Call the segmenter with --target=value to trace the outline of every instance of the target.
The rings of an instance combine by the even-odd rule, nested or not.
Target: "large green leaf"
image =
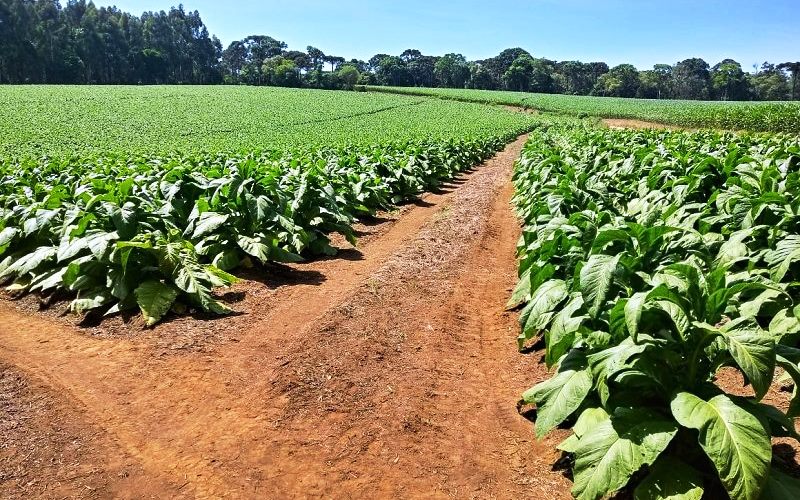
[[[136,233],[136,205],[131,202],[127,202],[120,207],[114,205],[111,211],[111,218],[118,233],[122,239],[129,239],[134,237]]]
[[[580,438],[579,445],[575,450],[574,485],[572,492],[575,498],[596,500],[617,491],[628,483],[632,475],[644,466],[652,464],[672,440],[678,429],[676,424],[656,414],[640,409],[634,410],[620,410],[609,419],[600,423]]]
[[[270,258],[270,247],[266,245],[261,237],[252,237],[241,235],[237,238],[237,243],[242,250],[248,254],[259,259],[262,262],[268,262]]]
[[[63,262],[69,260],[80,253],[84,249],[88,248],[88,238],[82,237],[70,238],[68,234],[62,239],[57,252],[57,262]]]
[[[32,252],[19,258],[12,264],[0,275],[0,279],[10,276],[21,276],[33,271],[43,264],[53,259],[56,255],[57,251],[55,247],[42,246],[37,248]]]
[[[800,333],[800,320],[792,314],[790,309],[785,309],[778,312],[771,320],[768,328],[770,335],[779,339],[787,335]]]
[[[644,343],[636,344],[629,336],[619,344],[591,354],[587,358],[592,371],[595,382],[596,391],[600,398],[602,403],[606,404],[611,394],[608,381],[614,379],[615,375],[627,371],[632,368],[633,358],[641,354],[648,348],[648,344]]]
[[[707,401],[687,392],[681,392],[674,396],[671,403],[672,414],[682,426],[699,430],[698,441],[714,465],[724,486],[733,500],[747,500],[758,498],[767,479],[772,455],[770,439],[759,419],[735,403],[725,395],[718,395]]]
[[[520,277],[518,282],[513,292],[506,305],[506,309],[510,310],[515,308],[530,298],[531,284],[531,268],[528,268]]]
[[[574,453],[578,446],[580,438],[595,427],[601,422],[606,420],[610,417],[603,408],[596,407],[594,408],[586,408],[580,415],[572,428],[573,434],[557,446],[557,449],[569,453]]]
[[[64,276],[67,270],[66,266],[61,268],[51,269],[36,276],[30,283],[30,291],[34,292],[37,291],[47,291],[62,285]]]
[[[238,267],[241,261],[241,257],[240,252],[235,249],[229,249],[217,254],[212,261],[212,264],[225,271],[228,271]]]
[[[177,290],[158,281],[152,280],[144,282],[136,288],[134,292],[137,303],[141,309],[142,315],[146,322],[147,326],[151,326],[155,324],[169,311],[178,295]]]
[[[566,283],[562,280],[549,280],[542,284],[537,290],[533,292],[531,300],[521,313],[520,320],[523,326],[523,333],[526,338],[530,338],[537,332],[545,328],[552,318],[556,308],[568,295],[568,288]]]
[[[785,292],[773,289],[766,289],[752,300],[740,304],[739,309],[739,313],[740,317],[753,317],[758,316],[762,309],[767,304],[774,303],[779,298],[784,296]]]
[[[520,278],[519,282],[506,306],[507,309],[512,309],[517,307],[523,302],[530,300],[530,295],[532,290],[537,290],[543,283],[554,275],[556,267],[549,263],[542,266],[536,265],[529,267],[525,271]]]
[[[551,378],[534,386],[523,394],[523,400],[527,403],[535,403],[537,407],[536,426],[537,437],[541,438],[566,419],[578,409],[592,388],[592,377],[590,371],[580,363],[576,362],[562,363],[561,371]]]
[[[744,241],[751,236],[753,232],[753,228],[748,228],[736,232],[729,236],[727,240],[721,246],[715,261],[715,265],[724,266],[742,257],[746,257],[749,251]]]
[[[621,241],[627,244],[631,241],[631,235],[627,230],[616,228],[605,229],[598,232],[593,241],[591,247],[592,251],[602,251],[605,246],[612,242]]]
[[[213,212],[206,212],[202,214],[196,224],[194,231],[192,235],[192,239],[195,240],[211,233],[224,224],[229,219],[229,215],[220,214]]]
[[[269,256],[270,260],[278,262],[287,262],[292,263],[297,262],[301,262],[304,260],[302,256],[293,252],[289,251],[285,249],[280,246],[276,238],[273,241]],[[335,254],[335,248],[332,253]]]
[[[613,281],[613,277],[618,265],[621,256],[595,255],[591,255],[588,260],[581,270],[580,275],[580,284],[583,295],[591,316],[597,316],[599,312],[604,305]]]
[[[792,263],[800,259],[800,235],[790,235],[777,243],[775,250],[766,254],[766,260],[771,264],[771,275],[772,279],[779,282],[783,280]]]
[[[644,304],[647,299],[647,292],[637,292],[630,297],[626,303],[624,308],[625,320],[629,335],[631,335],[635,341],[638,334],[639,323],[641,319],[642,311]]]
[[[659,300],[654,302],[654,307],[655,307],[665,312],[674,326],[681,338],[686,339],[686,333],[691,323],[681,306],[674,302],[667,300]]]
[[[579,439],[581,438],[586,434],[591,431],[600,423],[609,419],[610,417],[606,411],[600,407],[590,407],[583,410],[573,426],[573,430]]]
[[[95,291],[84,295],[82,295],[75,299],[70,304],[70,310],[76,313],[81,314],[87,311],[101,307],[110,303],[114,299],[111,295],[105,291]]]
[[[661,456],[652,467],[648,475],[634,491],[634,500],[700,500],[703,495],[703,478],[698,470],[679,460],[668,456]]]
[[[582,297],[579,293],[575,293],[565,306],[555,314],[549,329],[545,335],[546,344],[545,361],[548,367],[552,366],[565,354],[572,348],[578,331],[586,316],[573,316],[583,305],[583,301]]]
[[[756,396],[759,400],[766,394],[773,380],[776,356],[774,339],[766,332],[743,326],[728,329],[724,328],[720,330],[724,336],[729,352],[752,385],[755,391]]]
[[[112,242],[118,239],[118,235],[116,231],[108,232],[98,230],[88,232],[86,236],[87,246],[92,253],[97,259],[101,260],[105,258],[106,254],[110,247]]]
[[[231,312],[229,308],[213,298],[206,283],[210,281],[209,277],[202,267],[196,264],[188,264],[179,267],[174,277],[176,286],[188,294],[204,311],[213,312],[217,314],[227,314]]]
[[[18,228],[10,227],[4,227],[0,233],[0,247],[9,244],[19,232]]]

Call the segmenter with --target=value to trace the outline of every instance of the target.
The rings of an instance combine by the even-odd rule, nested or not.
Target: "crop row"
[[[12,281],[11,290],[73,297],[69,308],[81,314],[92,310],[106,315],[139,308],[149,326],[157,322],[171,309],[179,311],[188,307],[223,315],[229,309],[215,298],[212,288],[231,284],[237,279],[228,272],[253,262],[301,260],[304,256],[334,253],[327,235],[337,232],[354,241],[352,221],[412,198],[487,158],[522,130],[511,130],[493,138],[440,141],[414,141],[374,146],[326,148],[299,148],[292,151],[234,156],[219,154],[156,156],[104,155],[76,158],[6,161],[0,167],[0,282]]]
[[[793,102],[726,102],[704,101],[659,100],[529,93],[504,91],[491,91],[467,89],[379,87],[368,87],[369,91],[395,93],[408,95],[437,97],[467,102],[498,104],[523,107],[540,111],[579,116],[610,118],[635,119],[678,126],[768,132],[800,133],[800,104]]]
[[[536,406],[535,432],[540,438],[558,426],[569,425],[573,434],[558,446],[569,457],[574,479],[573,496],[582,499],[599,499],[625,488],[638,499],[665,498],[793,498],[800,498],[800,485],[773,463],[771,437],[798,438],[793,419],[800,414],[800,399],[796,388],[786,413],[764,400],[780,367],[796,384],[800,383],[800,351],[796,347],[800,332],[800,143],[795,137],[703,132],[655,132],[613,131],[572,122],[555,122],[531,135],[515,170],[516,204],[525,229],[519,245],[520,281],[508,306],[522,306],[520,348],[544,339],[546,364],[555,369],[553,376],[525,392],[523,400]],[[718,379],[720,368],[738,371],[750,388],[743,393]]]
[[[82,156],[115,153],[161,155],[166,153],[230,152],[240,154],[300,147],[365,146],[399,141],[483,138],[528,126],[534,121],[532,117],[490,106],[399,95],[261,87],[155,86],[0,86],[0,157]]]

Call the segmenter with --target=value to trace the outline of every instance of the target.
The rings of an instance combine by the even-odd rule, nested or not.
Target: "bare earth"
[[[602,120],[602,123],[608,127],[614,129],[654,129],[677,130],[690,130],[688,128],[671,125],[632,119],[611,119],[607,118]]]
[[[512,191],[509,175],[525,139],[521,137],[490,161],[416,204],[360,228],[365,234],[357,249],[344,250],[339,258],[252,272],[225,297],[241,315],[216,320],[200,317],[173,318],[153,330],[143,331],[137,319],[114,320],[82,328],[53,311],[37,312],[35,299],[0,302],[0,497],[237,498],[568,498],[571,482],[552,468],[559,456],[554,447],[567,433],[560,430],[541,443],[534,440],[532,426],[515,409],[521,392],[547,375],[536,354],[522,355],[516,351],[517,316],[502,309],[516,278],[515,246],[520,230],[509,203]]]

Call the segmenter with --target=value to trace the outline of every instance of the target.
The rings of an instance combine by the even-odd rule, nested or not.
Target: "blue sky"
[[[458,51],[471,60],[494,56],[504,48],[521,46],[536,56],[559,60],[605,61],[612,65],[627,62],[645,70],[656,63],[673,63],[689,57],[702,57],[712,65],[728,56],[739,61],[745,70],[751,70],[754,63],[800,61],[800,0],[673,0],[663,1],[633,0],[544,0],[510,1],[462,0],[443,2],[424,0],[369,1],[363,0],[183,0],[185,9],[199,11],[210,31],[221,39],[224,45],[252,34],[266,34],[287,42],[292,49],[305,50],[306,45],[314,45],[329,54],[367,59],[376,53],[398,54],[408,48],[419,48],[424,54],[438,55]],[[95,0],[96,5],[113,5],[136,14],[146,10],[168,10],[171,0]]]

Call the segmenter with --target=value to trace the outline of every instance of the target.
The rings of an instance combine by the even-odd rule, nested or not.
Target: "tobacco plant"
[[[335,254],[328,235],[338,233],[355,244],[354,221],[415,197],[492,155],[509,137],[500,135],[481,139],[437,141],[411,141],[364,147],[316,148],[242,155],[210,154],[153,156],[107,155],[0,162],[0,282],[11,282],[10,290],[18,293],[35,292],[54,298],[60,294],[71,298],[70,309],[79,314],[95,310],[107,315],[138,308],[149,326],[157,322],[169,311],[192,307],[215,315],[231,312],[214,294],[214,288],[231,285],[237,279],[227,272],[254,262],[295,262],[311,256]]]
[[[800,382],[800,351],[796,347],[800,329],[796,274],[800,257],[798,232],[800,144],[789,136],[744,136],[711,132],[700,133],[609,131],[563,122],[532,135],[515,170],[516,204],[525,226],[520,243],[520,280],[508,307],[522,306],[520,348],[544,339],[546,365],[555,369],[553,376],[525,392],[522,400],[536,406],[536,435],[542,437],[561,424],[572,427],[572,435],[558,446],[571,459],[575,498],[598,499],[626,488],[636,499],[727,497],[735,499],[797,498],[800,484],[773,465],[771,437],[798,438],[793,419],[800,414],[800,398],[796,392],[786,413],[763,401],[779,367],[796,383]],[[743,396],[716,382],[721,368],[735,369],[749,387]]]

